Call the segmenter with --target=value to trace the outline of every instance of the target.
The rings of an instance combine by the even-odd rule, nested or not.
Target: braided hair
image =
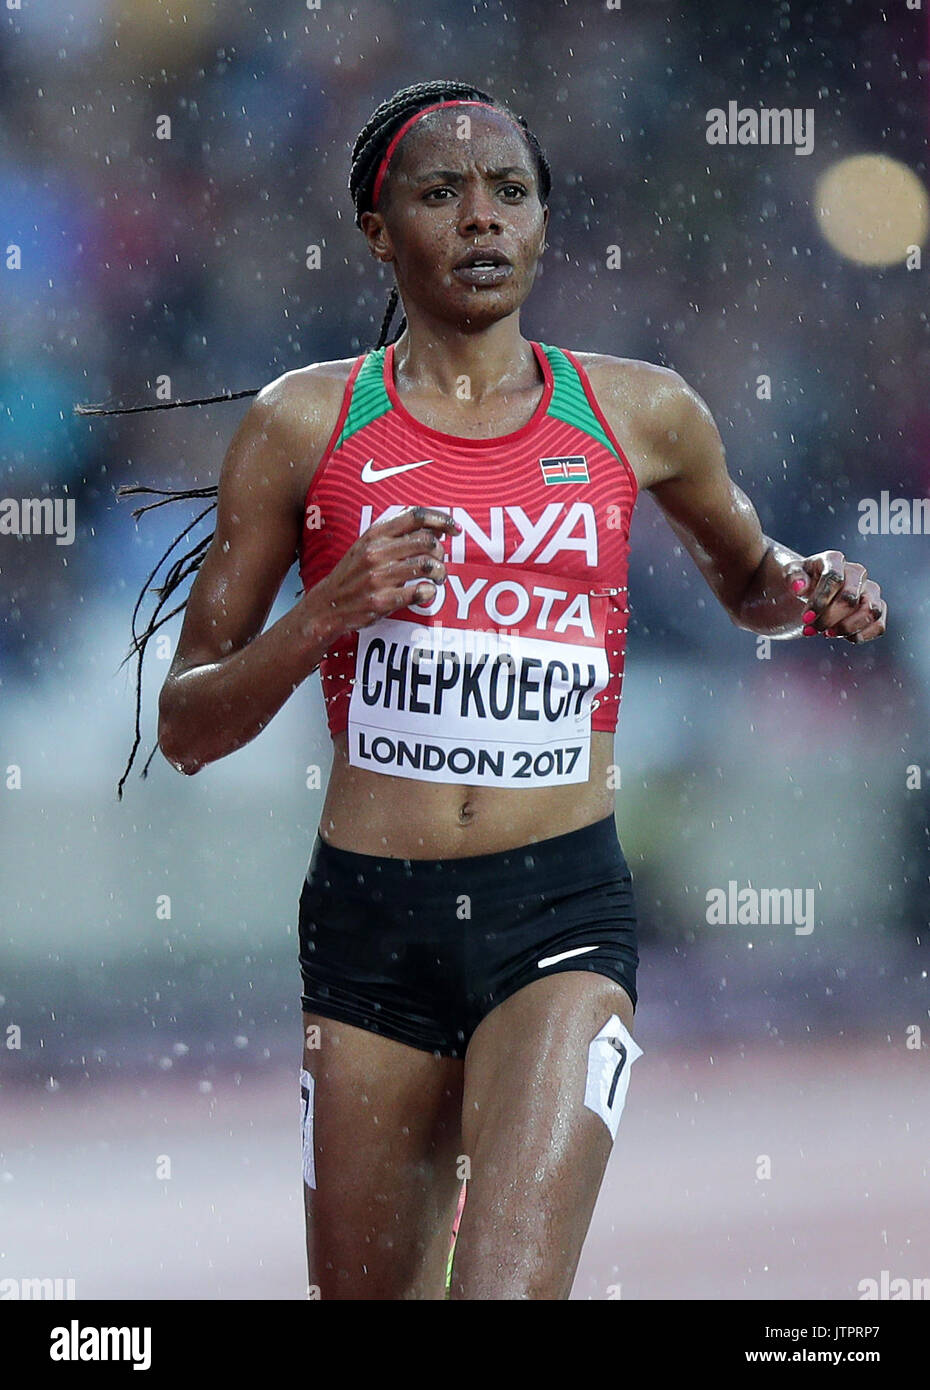
[[[403,124],[423,108],[444,101],[461,100],[485,103],[509,116],[519,126],[536,164],[540,200],[545,203],[551,188],[551,174],[547,158],[524,118],[477,87],[457,81],[439,80],[415,84],[399,90],[378,106],[354,142],[348,188],[354,204],[356,225],[360,228],[362,213],[371,211],[376,173],[390,141]],[[116,792],[119,801],[141,740],[142,664],[147,643],[157,631],[186,607],[187,599],[162,615],[162,611],[181,584],[196,573],[213,538],[213,531],[171,564],[161,585],[148,589],[164,563],[186,536],[217,506],[218,486],[189,489],[158,489],[135,484],[117,488],[119,499],[144,493],[161,498],[132,510],[133,518],[172,502],[213,498],[209,505],[177,536],[146,579],[133,610],[131,623],[132,641],[121,667],[135,655],[137,659],[134,743]],[[257,395],[262,387],[191,400],[162,402],[131,407],[106,408],[99,405],[75,405],[75,414],[90,416],[122,415],[230,401]],[[391,288],[374,351],[388,344],[388,333],[400,298],[396,286]],[[144,632],[136,632],[136,621],[146,593],[152,591],[158,599]],[[144,779],[158,746],[156,742],[140,774]],[[398,341],[407,324],[404,315],[390,343]]]

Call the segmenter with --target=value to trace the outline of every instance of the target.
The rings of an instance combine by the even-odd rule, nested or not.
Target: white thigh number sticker
[[[306,1186],[312,1189],[316,1188],[314,1158],[313,1123],[314,1079],[308,1071],[302,1069],[300,1073],[302,1148],[302,1159],[303,1179]]]
[[[589,1045],[584,1105],[602,1118],[615,1139],[629,1084],[630,1067],[643,1052],[618,1016],[613,1014]]]

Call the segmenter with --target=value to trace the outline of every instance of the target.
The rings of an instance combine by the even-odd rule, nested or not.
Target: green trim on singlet
[[[591,436],[616,457],[616,450],[610,441],[592,409],[577,371],[571,362],[559,348],[539,343],[549,361],[553,375],[554,387],[547,412],[548,416],[558,419]]]
[[[389,411],[393,408],[383,381],[384,358],[386,346],[368,353],[360,368],[353,386],[349,408],[343,428],[334,446],[334,452],[351,436]]]
[[[540,343],[553,373],[553,391],[546,414],[572,426],[592,437],[611,453],[617,453],[593,411],[575,367],[559,348]],[[354,383],[346,420],[332,451],[342,446],[351,436],[388,412],[393,408],[383,381],[385,347],[368,352]]]

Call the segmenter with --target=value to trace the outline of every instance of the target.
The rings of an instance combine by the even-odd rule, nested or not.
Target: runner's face
[[[391,263],[405,305],[415,303],[438,318],[482,327],[516,311],[531,291],[545,237],[548,209],[541,206],[534,158],[511,120],[497,111],[453,108],[428,114],[404,136],[385,176],[379,213],[363,215],[363,227],[378,258]],[[511,262],[511,269],[456,271],[459,261],[476,248],[501,252]]]

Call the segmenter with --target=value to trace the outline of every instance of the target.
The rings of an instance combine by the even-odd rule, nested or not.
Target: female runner
[[[676,373],[648,363],[526,341],[518,319],[544,249],[550,169],[525,121],[475,87],[442,80],[406,88],[378,107],[354,146],[350,189],[371,256],[393,267],[395,285],[375,351],[288,372],[261,390],[230,445],[218,487],[216,529],[192,589],[175,658],[160,695],[159,747],[176,768],[190,774],[252,740],[313,670],[320,669],[335,757],[301,900],[303,1162],[309,1286],[321,1299],[442,1299],[450,1237],[463,1178],[468,1180],[450,1285],[452,1299],[567,1299],[639,1050],[632,1038],[637,958],[632,884],[614,824],[613,738],[623,673],[628,526],[638,490],[649,489],[735,625],[778,638],[822,633],[860,644],[885,632],[886,605],[864,568],[830,549],[806,559],[763,535],[752,503],[728,475],[721,440],[706,406]],[[305,593],[284,618],[261,630],[296,554]],[[386,343],[399,292],[405,314],[398,336]]]

